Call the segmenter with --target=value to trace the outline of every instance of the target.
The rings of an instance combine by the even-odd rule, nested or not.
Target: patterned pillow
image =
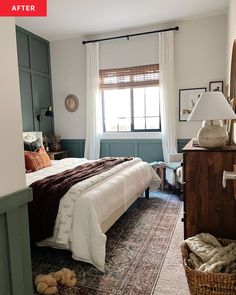
[[[25,167],[27,172],[33,172],[41,169],[52,165],[50,160],[44,148],[43,147],[39,147],[35,152],[27,151],[24,152],[25,158]]]
[[[29,151],[25,151],[24,153],[25,161],[25,167],[28,173],[29,171],[33,172],[43,168],[43,163],[38,153]]]
[[[48,167],[52,165],[51,161],[47,153],[44,148],[45,147],[39,147],[36,151],[40,157],[41,160],[43,164],[43,168],[44,168]]]
[[[39,148],[42,144],[40,138],[36,139],[36,140],[31,142],[25,141],[24,142],[24,150],[27,151],[31,151],[33,152],[37,150],[37,148]]]

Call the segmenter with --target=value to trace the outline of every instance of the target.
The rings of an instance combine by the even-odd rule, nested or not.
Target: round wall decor
[[[79,101],[77,96],[73,94],[69,94],[65,99],[65,105],[66,109],[70,112],[74,112],[78,109],[79,103]]]

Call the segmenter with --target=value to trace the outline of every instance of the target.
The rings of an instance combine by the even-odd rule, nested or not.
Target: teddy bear
[[[37,289],[37,291],[39,294],[50,295],[56,294],[57,290],[57,281],[53,276],[49,275],[43,275],[41,274],[36,276],[35,281],[34,283]]]
[[[62,269],[56,272],[55,272],[48,274],[55,278],[58,283],[65,286],[70,287],[74,287],[77,283],[77,281],[76,277],[75,272],[70,270],[71,269],[66,268],[62,268]]]

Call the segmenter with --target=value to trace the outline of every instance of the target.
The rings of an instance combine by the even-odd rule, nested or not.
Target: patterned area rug
[[[58,295],[92,295],[96,294],[101,295],[150,295],[154,288],[167,252],[182,204],[178,197],[170,193],[152,192],[149,199],[139,198],[119,220],[113,226],[107,233],[106,270],[104,274],[91,265],[81,262],[73,260],[69,251],[51,249],[49,248],[37,248],[32,249],[32,261],[33,277],[41,273],[46,274],[60,269],[66,267],[75,271],[78,279],[78,285],[72,288],[59,287]]]

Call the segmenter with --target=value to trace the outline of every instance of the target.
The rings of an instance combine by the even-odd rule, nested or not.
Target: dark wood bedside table
[[[48,156],[49,156],[50,160],[59,160],[65,158],[69,157],[68,156],[68,155],[67,151],[64,151],[50,152],[51,151],[47,152]]]

